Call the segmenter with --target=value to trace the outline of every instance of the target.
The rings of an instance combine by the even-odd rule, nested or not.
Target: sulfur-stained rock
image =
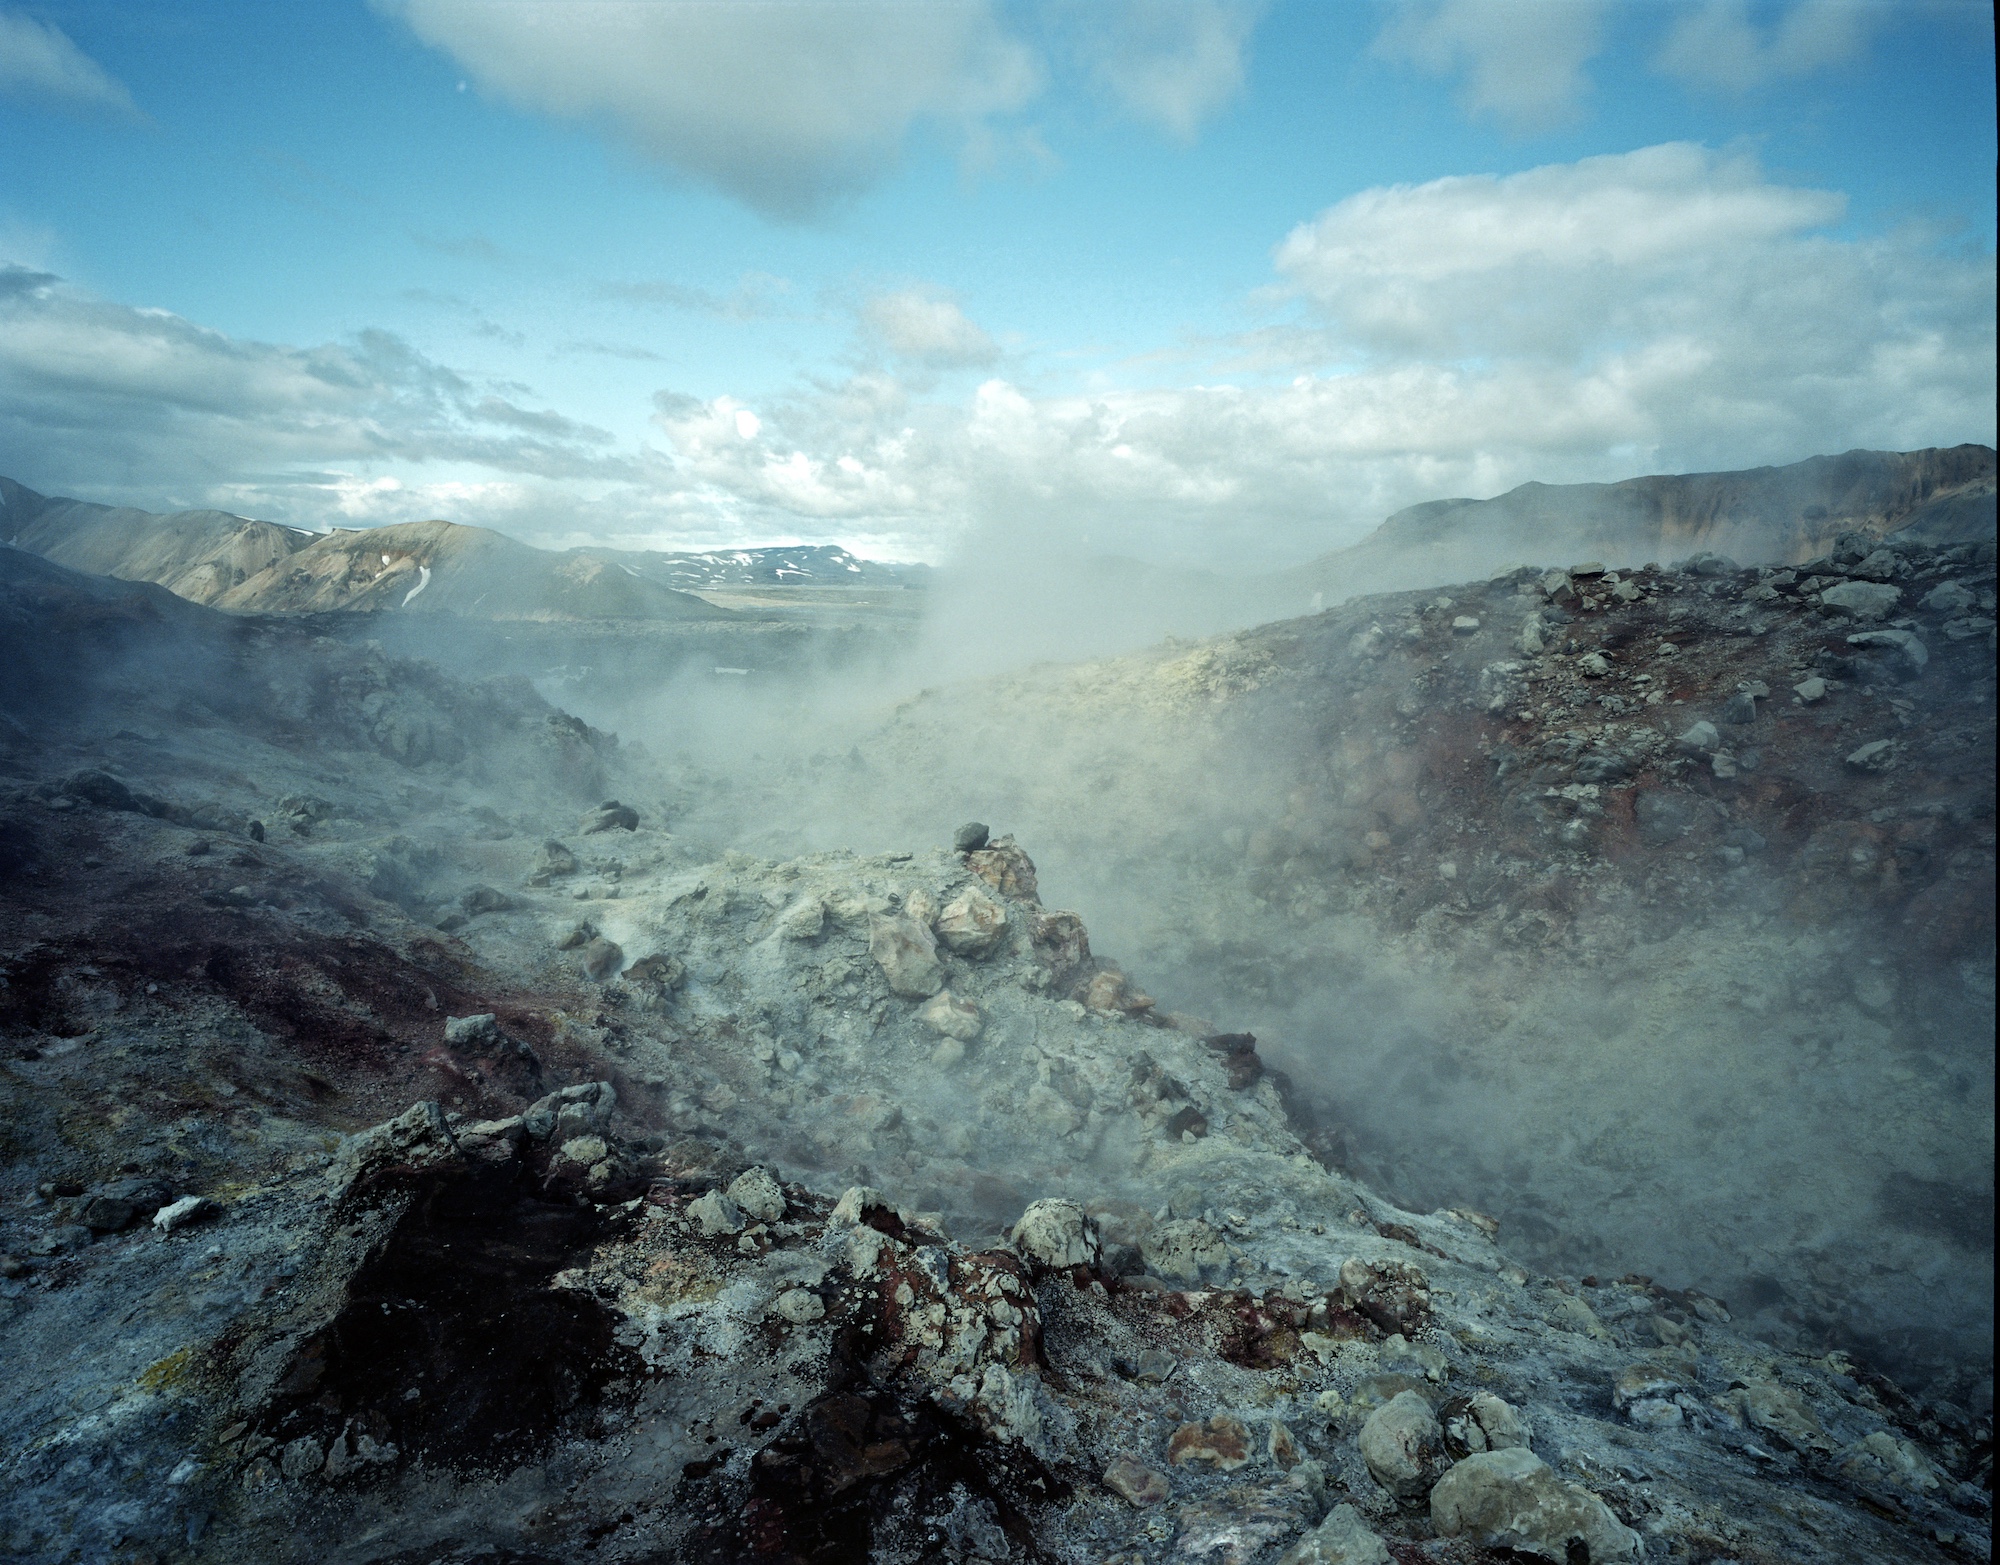
[[[794,1324],[805,1324],[824,1318],[826,1312],[823,1300],[814,1292],[801,1288],[793,1288],[780,1293],[772,1304],[771,1309],[779,1318]]]
[[[893,993],[910,998],[925,998],[935,994],[944,986],[943,972],[929,928],[907,916],[874,915],[869,922],[869,953],[878,963]]]
[[[1368,1527],[1357,1510],[1349,1503],[1334,1508],[1316,1528],[1280,1558],[1278,1565],[1393,1565],[1393,1559],[1380,1535]]]
[[[1563,1481],[1531,1451],[1519,1447],[1471,1455],[1454,1465],[1430,1490],[1431,1523],[1442,1537],[1467,1539],[1486,1548],[1504,1549],[1564,1564],[1581,1557],[1596,1565],[1638,1557],[1640,1537],[1623,1525],[1597,1495]]]
[[[1226,1414],[1217,1414],[1206,1421],[1182,1424],[1169,1439],[1167,1449],[1168,1464],[1177,1466],[1192,1462],[1210,1464],[1220,1471],[1232,1471],[1247,1464],[1250,1459],[1251,1446],[1248,1429],[1238,1420]]]
[[[992,840],[988,846],[967,855],[967,866],[1004,897],[1030,902],[1037,901],[1037,880],[1035,867],[1028,855],[1017,846],[1010,835]]]
[[[1888,1485],[1919,1495],[1932,1492],[1940,1488],[1940,1476],[1937,1468],[1917,1446],[1884,1430],[1877,1430],[1842,1453],[1841,1473],[1853,1481],[1874,1486]]]
[[[1832,1451],[1836,1446],[1822,1423],[1797,1391],[1778,1382],[1754,1381],[1727,1394],[1726,1400],[1737,1409],[1748,1423],[1794,1448]]]
[[[1080,1206],[1066,1199],[1043,1199],[1030,1204],[1009,1234],[1013,1243],[1040,1265],[1057,1270],[1096,1264],[1101,1246],[1096,1230]]]
[[[934,928],[938,940],[956,954],[976,958],[990,954],[1006,936],[1008,925],[1005,910],[1001,903],[980,889],[969,887],[948,901],[938,916]]]
[[[947,1038],[969,1043],[978,1036],[983,1026],[978,1005],[954,996],[948,988],[941,991],[919,1008],[918,1017],[928,1027]]]
[[[1372,1477],[1398,1498],[1414,1499],[1426,1494],[1448,1464],[1442,1430],[1428,1402],[1416,1391],[1404,1391],[1369,1416],[1360,1433],[1359,1450]]]

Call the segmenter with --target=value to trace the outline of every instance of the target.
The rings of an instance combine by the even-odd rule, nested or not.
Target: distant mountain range
[[[787,546],[702,553],[600,549],[543,550],[493,531],[439,520],[320,534],[208,509],[159,514],[40,494],[0,477],[0,540],[75,570],[161,585],[192,601],[237,612],[286,613],[404,609],[500,620],[727,619],[732,612],[695,596],[695,592],[728,587],[920,586],[928,568],[867,561],[833,546]]]

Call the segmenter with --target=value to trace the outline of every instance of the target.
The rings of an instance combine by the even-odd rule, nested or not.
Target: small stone
[[[1280,1558],[1277,1565],[1394,1565],[1393,1559],[1380,1535],[1369,1528],[1353,1505],[1343,1504],[1334,1508],[1317,1527]]]
[[[1896,761],[1898,746],[1894,740],[1882,739],[1863,744],[1845,757],[1845,764],[1851,769],[1868,772],[1881,772],[1890,769]]]
[[[762,1167],[752,1167],[741,1174],[728,1186],[727,1195],[745,1215],[756,1221],[770,1223],[781,1221],[786,1215],[788,1203],[781,1186],[775,1177]]]
[[[1734,726],[1745,726],[1755,722],[1757,715],[1755,699],[1748,692],[1738,691],[1725,702],[1720,714],[1721,723]]]
[[[1455,635],[1471,635],[1477,633],[1480,628],[1480,621],[1476,616],[1463,615],[1454,617],[1451,628]]]
[[[978,888],[971,886],[946,903],[934,926],[938,940],[956,954],[974,958],[986,956],[1001,942],[1007,932],[1007,918],[1002,904]]]
[[[636,831],[640,821],[638,811],[615,800],[609,800],[586,814],[580,824],[580,834],[589,835],[617,829]]]
[[[500,1033],[495,1013],[482,1013],[464,1017],[447,1017],[444,1026],[444,1036],[446,1044],[455,1047],[477,1046],[497,1041]]]
[[[1573,579],[1589,579],[1605,576],[1607,569],[1606,565],[1596,561],[1589,561],[1569,567],[1568,574]]]
[[[1183,1424],[1169,1439],[1167,1453],[1168,1464],[1177,1466],[1192,1462],[1212,1463],[1219,1471],[1232,1471],[1245,1465],[1250,1459],[1249,1431],[1240,1421],[1226,1414],[1218,1414],[1203,1423],[1193,1422]]]
[[[1828,588],[1819,595],[1821,603],[1863,620],[1877,620],[1886,616],[1902,598],[1901,590],[1886,583],[1848,580]]]
[[[1529,1427],[1517,1409],[1491,1392],[1479,1392],[1468,1396],[1456,1397],[1447,1402],[1438,1414],[1447,1452],[1456,1459],[1477,1451],[1505,1449],[1528,1446],[1530,1438]]]
[[[1977,600],[1973,593],[1957,582],[1944,582],[1933,588],[1920,602],[1921,608],[1934,613],[1948,615],[1960,614],[1974,606]]]
[[[604,982],[616,977],[623,965],[624,953],[618,944],[602,936],[596,936],[585,945],[581,954],[582,967],[585,975],[593,980]]]
[[[960,826],[953,834],[953,849],[961,854],[979,851],[987,846],[990,835],[988,825],[974,821]]]
[[[562,1160],[586,1169],[606,1160],[609,1150],[607,1143],[600,1136],[589,1134],[567,1138],[561,1141],[558,1150],[558,1157]]]
[[[824,1318],[826,1312],[824,1302],[817,1294],[802,1288],[793,1288],[780,1293],[772,1303],[772,1310],[780,1318],[794,1324],[805,1324]]]
[[[1269,1427],[1266,1444],[1267,1452],[1273,1464],[1284,1470],[1289,1471],[1300,1463],[1302,1455],[1295,1438],[1285,1424],[1274,1419]]]
[[[983,1026],[979,1007],[969,1001],[958,999],[947,989],[941,991],[918,1009],[918,1018],[938,1034],[962,1042],[970,1042],[978,1036]]]
[[[1920,673],[1928,665],[1929,653],[1924,643],[1910,631],[1897,629],[1887,629],[1857,633],[1846,638],[1850,645],[1867,647],[1876,646],[1889,647],[1898,652],[1913,671]]]
[[[1720,746],[1720,732],[1713,723],[1703,720],[1694,723],[1686,731],[1679,735],[1676,742],[1684,749],[1697,752],[1711,752]]]
[[[573,852],[559,841],[551,839],[544,842],[530,869],[528,884],[532,886],[548,886],[553,880],[574,874],[578,867],[578,862]]]
[[[1052,1198],[1030,1203],[1008,1237],[1022,1251],[1043,1266],[1056,1270],[1096,1264],[1101,1245],[1096,1230],[1080,1206],[1066,1199]]]
[[[742,1212],[727,1193],[712,1190],[688,1205],[687,1214],[698,1226],[704,1237],[716,1237],[738,1233],[745,1225]]]
[[[1595,1494],[1560,1480],[1546,1464],[1524,1447],[1474,1453],[1452,1467],[1430,1492],[1431,1523],[1442,1538],[1465,1538],[1485,1548],[1504,1549],[1562,1564],[1582,1557],[1595,1565],[1638,1557],[1639,1535],[1626,1528]]]
[[[168,1235],[218,1214],[222,1208],[214,1201],[201,1195],[187,1195],[164,1206],[153,1214],[152,1224],[161,1235]]]
[[[879,1190],[869,1186],[852,1186],[838,1200],[828,1218],[829,1226],[854,1226],[863,1222],[868,1211],[875,1209],[887,1209],[887,1203]]]
[[[468,915],[475,916],[487,913],[510,910],[516,906],[515,900],[490,885],[476,884],[464,890],[459,899],[461,909]]]
[[[1166,1475],[1148,1467],[1129,1456],[1119,1455],[1109,1463],[1103,1474],[1104,1483],[1135,1507],[1142,1509],[1158,1504],[1168,1498],[1171,1492],[1171,1483]]]
[[[1600,652],[1592,651],[1580,657],[1576,665],[1580,674],[1584,677],[1593,679],[1605,677],[1612,672],[1612,666],[1608,659]]]
[[[1813,704],[1824,698],[1828,692],[1828,686],[1825,680],[1817,676],[1812,676],[1800,682],[1793,687],[1795,693],[1804,704]]]
[[[1428,1402],[1416,1391],[1403,1391],[1368,1417],[1359,1437],[1360,1452],[1371,1475],[1387,1490],[1402,1499],[1416,1499],[1427,1493],[1448,1462],[1443,1443],[1443,1432]]]

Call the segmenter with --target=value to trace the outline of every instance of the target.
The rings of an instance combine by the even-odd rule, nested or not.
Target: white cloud
[[[0,11],[0,95],[41,99],[76,108],[138,118],[139,112],[126,88],[83,52],[58,28],[13,10]]]
[[[998,359],[999,349],[991,337],[965,314],[952,298],[934,289],[914,288],[877,295],[866,302],[859,315],[866,335],[896,358],[934,368],[957,368],[990,365]]]
[[[1098,87],[1130,115],[1184,141],[1192,140],[1199,127],[1237,94],[1244,83],[1246,46],[1264,7],[1261,0],[1092,0],[1063,8],[1071,33],[1070,47]]]
[[[714,4],[704,0],[512,0],[375,0],[380,8],[401,18],[424,42],[450,55],[480,87],[522,108],[609,126],[649,156],[773,215],[802,218],[863,187],[892,163],[907,132],[922,122],[970,132],[1028,102],[1041,88],[1041,69],[1030,49],[1006,33],[988,0],[793,0],[789,3]]]
[[[1606,0],[1403,0],[1376,40],[1376,53],[1440,76],[1464,73],[1461,104],[1473,116],[1494,118],[1517,132],[1538,132],[1575,120],[1592,85],[1583,69],[1602,47]]]
[[[1862,54],[1887,7],[1865,0],[1796,0],[1769,29],[1757,26],[1746,0],[1706,0],[1702,5],[1678,13],[1655,62],[1662,72],[1692,85],[1743,94],[1776,79],[1805,76]]]

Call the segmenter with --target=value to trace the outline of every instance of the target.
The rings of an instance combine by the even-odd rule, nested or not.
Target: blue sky
[[[942,0],[388,0],[284,5],[0,2],[0,471],[38,488],[153,507],[208,504],[318,527],[443,515],[551,543],[593,539],[665,546],[824,539],[879,556],[938,558],[979,528],[1191,563],[1264,566],[1333,548],[1404,503],[1509,486],[1793,460],[1825,450],[1994,440],[1994,70],[1991,12],[1975,3],[1431,0],[1403,4]]]

